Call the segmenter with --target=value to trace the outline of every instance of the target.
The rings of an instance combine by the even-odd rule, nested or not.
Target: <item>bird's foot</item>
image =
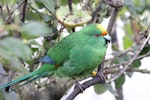
[[[106,79],[103,73],[101,72],[97,72],[93,71],[92,74],[93,77],[99,77],[99,78],[104,85]]]
[[[82,93],[84,92],[85,88],[82,84],[80,84],[74,77],[73,80],[74,80],[76,85],[75,84],[75,89],[76,87],[80,89]]]

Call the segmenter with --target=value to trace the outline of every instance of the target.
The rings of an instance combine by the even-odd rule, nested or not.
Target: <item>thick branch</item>
[[[124,3],[123,0],[104,0],[104,2],[110,6],[115,8],[119,8],[122,7],[123,3]]]
[[[102,83],[104,81],[99,79],[101,78],[97,77],[94,77],[94,78],[90,80],[85,82],[82,84],[84,87],[86,89],[91,86],[98,83]],[[70,94],[66,100],[73,100],[79,93],[84,92],[76,86],[74,88],[74,91]]]
[[[113,8],[112,11],[109,23],[107,27],[107,30],[110,35],[111,33],[116,20],[118,13],[118,9],[117,8]]]
[[[90,80],[85,82],[82,84],[84,87],[84,89],[86,89],[93,85],[100,83],[104,82],[103,81],[102,79],[101,81],[99,77],[94,77],[94,78]],[[76,86],[75,86],[73,91],[68,97],[66,100],[73,100],[79,93],[84,92],[80,90],[82,89],[80,89]],[[145,69],[131,68],[127,68],[126,72],[139,72],[145,74],[150,74],[150,70]],[[118,67],[115,68],[107,68],[103,70],[105,74],[110,74],[117,73],[121,70],[123,70]]]

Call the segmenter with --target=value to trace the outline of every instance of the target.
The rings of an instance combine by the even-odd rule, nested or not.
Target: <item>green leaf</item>
[[[150,44],[147,44],[143,49],[140,54],[141,55],[148,54],[146,53],[150,52]]]
[[[3,48],[0,46],[0,62],[9,69],[14,70],[12,71],[16,71],[16,67],[18,69],[23,66],[18,60],[14,55],[13,57],[10,53],[9,55],[9,52],[8,52]]]
[[[27,14],[26,17],[27,20],[40,20],[41,19],[40,12],[39,12],[35,10],[34,11],[31,9],[29,9]]]
[[[139,68],[141,65],[141,61],[140,60],[136,60],[132,62],[134,63],[131,64],[131,67],[135,68]]]
[[[126,35],[132,36],[133,34],[133,30],[130,22],[129,21],[125,24],[124,28],[127,34]]]
[[[54,14],[55,12],[55,1],[53,0],[35,0],[38,4],[39,2],[39,6],[41,2],[45,7],[46,8],[52,13]]]
[[[133,42],[129,36],[125,35],[124,38],[123,42],[124,48],[125,50],[129,48],[133,45]]]
[[[119,51],[119,50],[118,46],[117,46],[113,44],[112,45],[112,49],[115,51]]]
[[[105,92],[106,92],[107,89],[105,85],[103,84],[96,84],[93,86],[96,93],[97,94],[101,94]]]
[[[113,88],[111,84],[105,84],[107,88],[114,96],[118,96],[118,94]]]
[[[136,11],[135,6],[132,0],[125,0],[124,3],[125,3],[125,7],[127,7],[134,17],[135,15],[136,17]]]
[[[37,38],[41,36],[45,36],[49,35],[50,31],[50,28],[45,24],[41,22],[32,21],[27,23],[22,27],[21,31],[22,33],[22,35],[23,37],[28,39]]]
[[[148,17],[145,17],[145,19],[144,17],[142,21],[145,26],[148,26]]]
[[[18,39],[12,37],[8,37],[6,38],[1,41],[0,42],[0,46],[5,49],[5,51],[9,53],[10,55],[15,56],[21,58],[26,61],[31,60],[31,57],[32,53],[30,48],[26,45],[22,43],[23,42]]]
[[[123,83],[124,85],[125,79],[125,74],[122,74],[115,82],[115,87],[118,88],[122,87]]]
[[[126,61],[129,61],[131,58],[128,54],[124,54],[114,59],[114,64],[117,64],[122,63]],[[117,52],[114,52],[114,56],[117,56],[121,54]]]
[[[59,0],[61,5],[68,5],[68,0]],[[72,0],[72,3],[76,4],[79,3],[79,0]]]

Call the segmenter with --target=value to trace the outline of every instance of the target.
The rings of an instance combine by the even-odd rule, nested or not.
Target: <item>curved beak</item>
[[[110,43],[111,39],[110,35],[108,34],[104,36],[104,38],[106,41],[106,43]]]

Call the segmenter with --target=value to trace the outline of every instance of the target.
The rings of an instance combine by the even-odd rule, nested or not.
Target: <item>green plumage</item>
[[[55,64],[45,63],[43,64],[41,68],[31,73],[13,81],[6,84],[0,86],[0,89],[11,86],[20,82],[27,80],[27,83],[33,80],[43,76],[51,72],[61,77],[68,77],[72,78],[75,77],[79,77],[84,76],[91,73],[101,62],[105,55],[107,47],[106,45],[106,41],[103,36],[101,36],[104,32],[108,32],[99,24],[92,24],[83,28],[81,31],[75,32],[68,36],[62,39],[59,43],[55,44],[52,48],[50,48],[47,54],[47,56],[55,62]]]

